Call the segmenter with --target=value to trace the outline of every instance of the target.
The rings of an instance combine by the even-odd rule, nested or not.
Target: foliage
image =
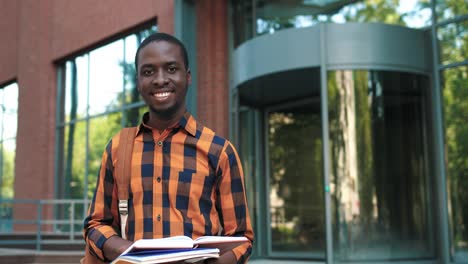
[[[444,85],[443,90],[446,145],[448,184],[452,213],[452,225],[456,247],[462,246],[467,248],[468,238],[468,160],[468,126],[465,121],[468,120],[468,66],[447,70],[444,73]]]
[[[445,132],[445,140],[447,183],[452,234],[455,251],[459,249],[468,250],[468,145],[468,126],[466,122],[468,119],[468,66],[460,66],[442,71],[442,89]],[[457,63],[468,60],[468,20],[455,23],[451,23],[438,28],[438,33],[440,48],[440,63],[444,64]],[[438,2],[437,10],[438,20],[440,21],[460,15],[464,15],[468,14],[468,6],[465,1],[452,0]]]
[[[292,243],[288,238],[292,232],[297,235],[293,244],[297,246],[305,246],[313,242],[314,238],[324,234],[324,204],[323,171],[320,114],[311,112],[303,112],[292,109],[279,112],[274,112],[269,115],[269,149],[271,164],[270,192],[276,192],[270,195],[270,205],[275,213],[272,220],[272,226],[279,232],[275,233],[280,237],[279,245]]]
[[[7,148],[1,148],[3,149],[3,153],[1,153],[3,161],[2,167],[3,171],[1,172],[1,181],[0,198],[5,198],[9,199],[13,198],[14,170],[14,164],[15,152],[11,150],[5,149]]]
[[[314,11],[305,9],[301,12],[291,7],[284,7],[292,9],[284,12],[290,16],[279,14],[268,14],[258,13],[257,16],[256,26],[258,35],[273,33],[279,30],[288,28],[309,26],[321,22],[363,22],[392,24],[404,26],[413,26],[422,27],[430,24],[426,17],[419,17],[419,11],[430,9],[430,0],[418,0],[413,10],[409,11],[401,11],[402,0],[368,0],[364,1],[360,1],[337,8],[329,10],[321,10]],[[410,25],[412,20],[418,20],[418,25]],[[257,9],[261,10],[265,6],[258,6]]]

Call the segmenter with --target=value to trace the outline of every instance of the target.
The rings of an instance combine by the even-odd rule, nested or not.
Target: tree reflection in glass
[[[270,166],[270,192],[269,196],[272,251],[278,251],[311,253],[318,258],[324,258],[325,243],[323,170],[321,124],[319,103],[306,104],[268,112],[268,146]]]
[[[443,97],[445,134],[446,165],[447,179],[447,185],[449,201],[449,216],[451,233],[453,257],[455,261],[459,261],[468,259],[468,158],[468,126],[466,120],[468,120],[468,66],[464,66],[445,70],[443,73],[443,80],[444,80],[442,93]]]
[[[425,77],[405,73],[370,71],[344,71],[330,72],[328,80],[331,159],[331,179],[333,234],[335,249],[335,258],[341,260],[388,260],[433,257],[432,243],[433,239],[428,218],[427,153],[425,116],[429,114],[426,101],[425,91],[429,88]]]

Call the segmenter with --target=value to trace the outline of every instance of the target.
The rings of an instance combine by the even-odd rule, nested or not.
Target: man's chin
[[[177,113],[178,108],[174,107],[170,107],[168,108],[161,108],[155,109],[157,108],[152,108],[151,111],[153,114],[162,119],[170,119],[174,118]]]

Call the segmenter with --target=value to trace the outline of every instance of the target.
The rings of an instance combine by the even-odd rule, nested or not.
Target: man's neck
[[[182,118],[185,112],[184,110],[183,112],[174,114],[175,115],[169,116],[162,116],[155,113],[150,112],[149,115],[149,119],[147,125],[153,128],[158,130],[161,133],[166,129],[173,126],[175,124]]]

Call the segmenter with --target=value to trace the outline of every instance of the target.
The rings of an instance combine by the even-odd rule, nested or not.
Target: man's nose
[[[168,82],[167,74],[163,71],[165,70],[157,70],[155,74],[153,79],[152,82],[154,85],[161,86],[167,84]]]

